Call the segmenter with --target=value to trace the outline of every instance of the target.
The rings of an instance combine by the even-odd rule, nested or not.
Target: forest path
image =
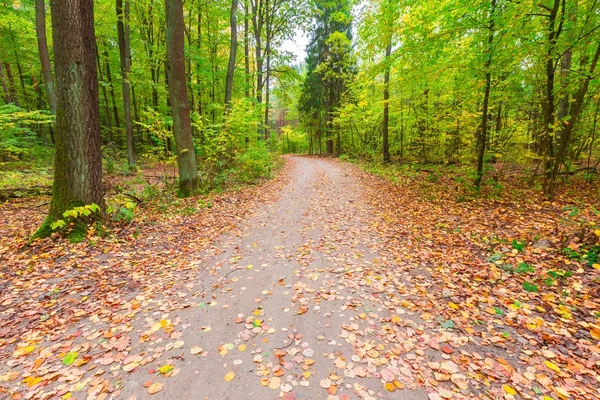
[[[423,323],[416,314],[389,301],[380,284],[361,272],[379,263],[388,264],[378,251],[381,241],[371,222],[372,210],[362,199],[363,188],[350,169],[335,161],[309,157],[288,157],[292,169],[290,181],[283,188],[278,202],[261,208],[241,229],[222,237],[212,250],[201,256],[200,266],[209,270],[212,275],[194,286],[210,293],[196,306],[173,312],[149,312],[134,325],[134,331],[140,332],[153,326],[157,334],[135,347],[142,357],[159,351],[163,356],[123,377],[123,387],[120,398],[195,399],[273,399],[283,397],[287,399],[428,399],[425,389],[416,389],[416,370],[409,364],[424,356],[424,351],[416,350],[418,325]],[[168,378],[157,372],[162,365],[173,366],[175,372]],[[159,392],[151,396],[146,388],[151,382],[163,387]],[[165,333],[172,324],[176,327],[176,335]],[[163,320],[163,328],[157,325],[158,320]],[[409,360],[399,356],[405,352]]]

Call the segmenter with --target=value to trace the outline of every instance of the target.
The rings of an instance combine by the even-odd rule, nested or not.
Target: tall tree
[[[179,195],[183,197],[189,196],[195,193],[199,186],[199,180],[196,156],[191,133],[191,123],[189,102],[187,93],[185,63],[184,40],[184,25],[182,0],[165,0],[166,30],[167,62],[168,85],[173,121],[173,133],[175,138],[179,173]]]
[[[98,83],[95,56],[96,44],[94,28],[94,13],[93,0],[52,0],[51,7],[57,94],[57,112],[55,142],[56,152],[54,164],[54,176],[49,215],[33,237],[45,237],[52,233],[51,224],[63,217],[63,213],[75,206],[88,205],[94,203],[103,208],[102,167],[98,96]]]
[[[49,55],[47,42],[46,23],[45,0],[36,0],[35,6],[36,10],[36,31],[39,57],[49,105],[52,113],[56,116],[57,106],[57,102]]]
[[[477,163],[476,178],[474,184],[479,189],[483,175],[483,165],[487,141],[488,131],[489,109],[489,105],[491,86],[491,71],[495,30],[495,26],[496,0],[491,0],[491,4],[489,13],[488,34],[487,44],[485,52],[484,70],[485,72],[485,85],[482,112],[482,118],[481,127],[478,133],[477,142]]]
[[[232,0],[230,16],[230,24],[231,40],[228,66],[226,78],[225,95],[225,107],[226,113],[230,110],[233,91],[233,84],[236,60],[237,48],[238,43],[237,34],[237,12],[238,0]]]
[[[131,168],[135,166],[134,148],[133,127],[131,111],[131,94],[129,76],[131,68],[130,37],[130,4],[129,0],[125,0],[124,5],[122,0],[116,0],[117,23],[121,70],[124,114],[127,142],[127,154],[129,167]]]
[[[0,81],[1,79],[4,95],[4,99],[7,105],[8,104],[12,102],[12,100],[10,91],[7,81],[2,61],[0,58]]]

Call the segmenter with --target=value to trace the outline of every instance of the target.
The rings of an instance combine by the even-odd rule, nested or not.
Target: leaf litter
[[[260,279],[262,271],[275,265],[239,265],[237,256],[227,262],[239,276],[220,273],[226,264],[200,272],[193,255],[209,248],[217,237],[242,221],[259,202],[276,196],[285,179],[223,198],[220,205],[196,218],[149,214],[145,231],[132,245],[128,240],[99,240],[94,246],[41,243],[20,253],[23,216],[34,208],[27,200],[1,206],[3,214],[16,216],[0,228],[8,239],[2,250],[4,290],[0,334],[0,390],[14,398],[70,397],[84,392],[87,398],[117,398],[127,374],[149,367],[148,394],[168,389],[169,378],[185,367],[176,351],[207,359],[215,356],[231,365],[223,373],[225,385],[249,373],[244,366],[252,363],[257,383],[287,400],[304,390],[320,390],[328,400],[394,398],[406,390],[421,390],[429,399],[504,398],[583,399],[599,398],[600,332],[598,297],[599,269],[583,260],[566,256],[564,247],[576,252],[583,244],[573,232],[566,194],[551,203],[516,196],[500,200],[459,202],[449,189],[453,182],[424,187],[417,179],[409,178],[393,183],[350,166],[330,161],[318,161],[328,166],[315,177],[301,228],[304,242],[292,252],[282,246],[273,256],[282,262],[294,261],[293,274],[273,283],[289,301],[280,312],[328,328],[321,333],[299,331],[287,321],[279,321],[260,305],[271,296],[283,295],[268,287],[259,291],[252,309],[233,310],[237,334],[217,348],[205,349],[203,343],[189,343],[184,337],[187,325],[172,313],[198,305],[192,299],[205,299],[200,307],[228,309],[225,296],[245,289],[241,273]],[[134,336],[131,320],[144,315],[146,328]],[[215,279],[212,287],[196,287],[207,272]],[[206,325],[194,327],[206,333],[224,328]],[[588,214],[585,223],[597,224],[597,216]],[[547,280],[557,271],[567,276]],[[250,359],[240,357],[248,347]],[[326,343],[333,351],[320,351]],[[243,202],[246,211],[237,213]]]

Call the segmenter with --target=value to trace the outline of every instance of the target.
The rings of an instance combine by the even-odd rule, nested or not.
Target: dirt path
[[[143,324],[132,331],[147,335],[139,351],[138,361],[157,352],[163,356],[137,369],[124,378],[121,397],[184,399],[291,398],[302,399],[397,398],[410,399],[428,399],[426,392],[417,388],[416,371],[399,354],[412,354],[412,360],[423,356],[410,352],[417,344],[415,332],[421,322],[412,312],[395,306],[379,290],[376,282],[357,281],[355,275],[364,266],[382,262],[375,246],[379,241],[368,224],[369,209],[361,200],[361,188],[353,177],[336,162],[314,158],[294,157],[292,177],[284,189],[278,202],[263,208],[236,233],[228,235],[215,245],[216,252],[203,255],[199,265],[209,268],[212,276],[193,287],[211,292],[207,298],[180,312],[161,313],[159,309],[146,315]],[[152,374],[163,365],[173,366],[175,373],[169,377]],[[402,318],[386,324],[388,332],[377,332],[382,321],[400,313]],[[162,390],[151,397],[146,388],[150,382],[163,384]],[[393,393],[383,387],[385,381],[395,390],[394,381],[403,390]],[[133,353],[128,361],[136,363]],[[400,344],[395,338],[405,338]]]

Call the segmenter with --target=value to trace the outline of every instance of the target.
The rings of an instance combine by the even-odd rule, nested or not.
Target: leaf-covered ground
[[[1,205],[0,392],[8,398],[154,398],[175,399],[208,398],[363,399],[518,398],[587,399],[600,398],[600,351],[598,237],[597,192],[583,185],[576,193],[561,193],[554,202],[544,202],[527,191],[498,200],[462,200],[456,182],[449,179],[429,183],[423,176],[396,176],[393,182],[364,172],[357,167],[317,158],[293,157],[278,178],[263,185],[207,199],[185,200],[164,210],[160,205],[143,207],[134,222],[112,237],[92,238],[80,244],[46,241],[27,248],[23,238],[39,224],[45,211],[38,200],[19,200]]]

